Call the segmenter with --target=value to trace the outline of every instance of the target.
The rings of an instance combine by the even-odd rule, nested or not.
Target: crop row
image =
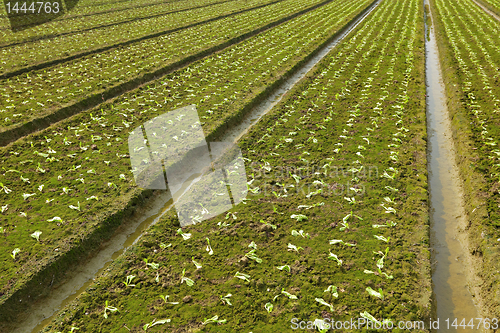
[[[178,0],[169,0],[165,1],[161,0],[139,0],[132,3],[128,0],[110,1],[83,1],[78,1],[78,5],[73,8],[69,14],[73,15],[76,14],[84,15],[88,13],[105,11],[108,10],[118,10],[132,8],[140,6],[154,5],[155,4],[168,2],[171,3],[180,1]],[[0,14],[0,18],[7,17],[7,13],[2,11]]]
[[[40,118],[57,110],[62,107],[79,101],[92,94],[101,93],[105,90],[161,67],[166,67],[184,58],[195,54],[277,21],[310,7],[318,4],[318,0],[288,0],[238,15],[159,37],[150,39],[121,48],[114,49],[58,65],[44,70],[34,71],[24,75],[0,81],[0,103],[1,129],[16,127],[35,118]]]
[[[184,0],[140,0],[132,2],[127,0],[113,1],[84,1],[80,0],[77,5],[68,14],[69,17],[74,16],[85,15],[95,13],[103,12],[111,10],[126,10],[130,9],[150,6],[163,3],[169,3],[184,2]]]
[[[500,0],[481,0],[481,3],[486,5],[488,9],[492,10],[492,11],[498,15],[500,15]]]
[[[458,3],[445,0],[433,1],[438,35],[441,39],[442,67],[447,69],[444,74],[447,91],[451,92],[450,111],[458,140],[456,144],[460,152],[458,162],[464,182],[464,188],[468,225],[471,255],[480,254],[479,267],[476,272],[482,281],[479,298],[483,300],[485,313],[498,314],[500,307],[499,301],[492,296],[498,293],[498,284],[495,277],[500,267],[498,244],[500,237],[500,195],[498,191],[500,180],[500,128],[497,115],[500,111],[500,49],[498,45],[498,36],[500,32],[500,23],[494,19],[470,0]]]
[[[127,94],[112,103],[103,105],[101,109],[82,113],[45,131],[18,141],[3,149],[1,154],[3,173],[0,177],[3,233],[0,246],[8,252],[0,255],[6,262],[1,279],[3,300],[22,284],[25,276],[44,265],[49,258],[57,257],[82,240],[114,211],[123,209],[132,196],[142,192],[133,185],[127,142],[127,133],[147,120],[181,105],[197,104],[206,134],[212,136],[257,96],[321,45],[368,5],[368,1],[361,2],[353,0],[341,3],[331,3],[297,18],[172,74],[155,83]],[[41,230],[40,242],[34,242],[30,234]],[[16,248],[21,250],[12,258],[9,254]]]
[[[59,20],[64,20],[73,17],[92,15],[92,13],[100,13],[112,10],[118,11],[149,6],[161,3],[167,2],[171,3],[181,1],[179,0],[168,1],[156,0],[141,0],[132,2],[126,1],[109,1],[89,2],[79,1],[77,6],[64,16],[59,18]],[[3,9],[0,12],[0,30],[10,30],[10,25],[7,14]]]
[[[188,329],[208,332],[287,331],[293,326],[292,318],[321,325],[324,318],[337,321],[361,317],[379,324],[407,320],[423,319],[430,314],[430,271],[428,245],[425,139],[424,68],[422,10],[420,1],[407,0],[395,2],[385,1],[347,41],[334,50],[301,85],[296,88],[238,144],[246,154],[249,195],[245,201],[219,217],[180,229],[175,213],[164,216],[105,276],[98,279],[66,312],[62,319],[52,323],[44,332],[53,332],[74,327],[84,330],[116,330],[120,327],[136,330],[183,332]]]
[[[199,1],[164,3],[156,4],[146,7],[131,8],[123,11],[109,11],[103,14],[95,13],[91,15],[66,18],[62,20],[58,20],[19,32],[12,32],[8,30],[0,30],[1,47],[7,47],[36,40],[53,38],[60,35],[66,35],[74,33],[104,28],[110,26],[121,26],[132,21],[138,21],[182,11],[186,11],[192,9],[200,7],[205,7],[227,1],[215,0],[197,0]]]
[[[276,2],[276,0],[250,0],[243,2],[228,2],[204,8],[194,9],[186,12],[174,13],[145,20],[135,21],[121,25],[113,26],[64,36],[17,45],[0,50],[0,73],[4,74],[26,66],[30,66],[79,53],[113,45],[164,31],[168,31],[219,17],[225,15],[236,14],[241,11]]]

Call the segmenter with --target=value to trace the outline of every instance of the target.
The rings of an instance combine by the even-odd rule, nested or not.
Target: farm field
[[[385,1],[332,55],[325,58],[313,73],[238,143],[248,159],[249,200],[218,218],[178,230],[175,214],[167,215],[149,231],[139,244],[93,287],[80,297],[78,304],[56,326],[48,327],[45,332],[69,330],[72,325],[86,331],[116,331],[125,326],[132,331],[164,318],[171,321],[150,330],[179,332],[184,331],[285,331],[290,329],[290,319],[295,317],[310,321],[327,317],[344,320],[362,313],[378,320],[400,318],[411,320],[430,316],[430,294],[426,182],[425,133],[425,114],[421,96],[425,95],[422,9],[418,1],[407,0],[394,5]],[[102,315],[105,303],[119,310],[105,319]],[[127,276],[134,276],[127,287]],[[401,26],[405,28],[397,34],[395,29]],[[370,86],[381,87],[375,93]],[[222,320],[220,327],[213,320]]]
[[[495,14],[500,15],[500,1],[496,0],[484,0],[480,2],[480,3],[484,5],[489,9],[495,13]]]
[[[235,4],[229,2],[223,3],[206,8],[200,8],[189,11],[174,13],[149,19],[129,22],[124,25],[119,25],[104,27],[95,31],[57,36],[50,39],[24,43],[1,49],[0,54],[2,58],[0,65],[0,73],[4,75],[26,66],[42,65],[48,61],[52,63],[59,58],[78,57],[97,49],[109,49],[112,45],[127,44],[135,40],[139,40],[153,36],[165,34],[165,31],[169,32],[202,22],[216,19],[225,15],[232,15],[277,1],[249,0]]]
[[[51,22],[52,27],[45,25],[34,28],[17,33],[11,32],[8,25],[1,27],[3,47],[31,40],[47,39],[51,37],[63,34],[65,35],[84,30],[89,30],[111,25],[123,24],[131,20],[140,20],[156,16],[202,7],[206,7],[223,2],[221,0],[213,1],[204,1],[184,2],[176,2],[156,3],[146,2],[123,8],[117,8],[116,4],[112,4],[101,8],[91,7],[86,11],[71,11],[71,15],[66,16],[59,21]]]
[[[161,113],[160,107],[174,108],[179,105],[178,99],[182,98],[199,104],[199,110],[203,112],[203,129],[208,136],[214,136],[231,118],[238,117],[238,111],[264,92],[266,86],[272,84],[315,49],[332,37],[344,24],[368,6],[369,2],[350,1],[341,6],[332,3],[327,5],[328,11],[312,11],[225,50],[221,53],[199,61],[154,83],[101,106],[99,110],[84,112],[42,132],[15,142],[2,150],[4,172],[2,176],[3,204],[2,220],[4,237],[2,247],[23,249],[13,258],[7,253],[2,279],[3,299],[7,299],[30,278],[33,272],[52,262],[57,262],[56,258],[82,243],[88,235],[93,233],[100,234],[103,227],[119,223],[125,206],[130,213],[132,202],[143,192],[134,186],[129,166],[126,128],[131,129]],[[207,81],[206,76],[215,75],[221,81],[229,71],[239,79],[222,86],[216,80]],[[44,236],[37,242],[29,234],[40,230]],[[268,48],[273,44],[280,47],[280,52],[270,53]],[[304,29],[304,22],[309,22],[313,16],[316,22]],[[243,64],[252,64],[253,71],[249,74]],[[198,88],[195,95],[190,87]],[[237,94],[240,100],[234,103]]]
[[[429,78],[439,76],[451,125],[448,159],[457,167],[458,205],[455,215],[461,248],[448,256],[464,263],[463,272],[449,271],[450,281],[459,280],[478,315],[492,322],[482,331],[494,333],[500,324],[500,152],[497,148],[500,134],[496,113],[500,113],[500,21],[486,12],[499,9],[495,0],[201,0],[81,0],[69,12],[46,24],[13,32],[3,9],[0,15],[0,332],[287,332],[299,329],[326,332],[330,321],[356,321],[358,325],[344,331],[378,331],[402,322],[413,324],[412,331],[429,332],[438,313],[458,313],[452,281],[444,290],[437,281],[437,267],[448,267],[446,261],[436,258],[446,240],[435,233],[436,214],[447,201],[437,194],[432,169],[438,153],[429,147],[436,129],[429,119],[435,110]],[[62,293],[69,278],[65,275],[105,252],[108,240],[123,232],[132,219],[150,214],[148,207],[166,192],[135,183],[137,162],[152,168],[151,161],[160,159],[165,176],[179,168],[172,160],[162,159],[165,149],[149,149],[157,139],[131,140],[136,130],[151,134],[148,126],[176,109],[194,106],[200,119],[188,131],[203,133],[208,144],[230,137],[241,151],[237,167],[222,173],[245,175],[245,199],[214,217],[202,220],[217,207],[195,204],[223,194],[201,181],[185,188],[181,198],[191,198],[188,226],[180,216],[180,207],[167,202],[151,227],[134,233],[135,241],[122,255],[102,259],[104,272],[93,277],[72,297],[57,306],[48,305],[53,314],[42,323],[27,319],[52,293]],[[435,38],[438,53],[435,60],[428,56]],[[438,302],[442,294],[454,299],[451,306]],[[441,70],[429,73],[430,60]],[[220,182],[235,195],[230,181]],[[184,134],[167,139],[185,142]],[[242,126],[247,127],[240,135],[230,134]]]
[[[117,90],[130,89],[143,83],[142,76],[166,68],[174,68],[175,64],[185,62],[187,57],[197,57],[202,52],[213,51],[235,41],[245,34],[253,35],[268,27],[281,23],[320,3],[319,1],[299,1],[293,0],[282,2],[242,14],[202,25],[164,36],[145,40],[128,46],[89,56],[12,78],[2,80],[2,95],[7,98],[2,101],[2,113],[4,126],[0,128],[4,137],[13,136],[17,129],[27,123],[48,118],[61,112],[67,114],[74,110],[78,111],[89,105],[102,103],[103,96],[115,95]],[[209,36],[200,42],[199,37],[202,33]],[[80,79],[85,75],[85,80]],[[45,110],[40,112],[41,107]],[[127,63],[126,67],[121,65]]]

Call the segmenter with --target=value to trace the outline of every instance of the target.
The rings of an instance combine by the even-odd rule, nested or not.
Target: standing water
[[[451,124],[447,108],[445,91],[440,68],[437,44],[430,19],[430,12],[426,11],[427,20],[426,29],[426,67],[427,103],[428,157],[428,166],[430,201],[431,237],[432,259],[434,264],[432,276],[434,299],[434,320],[439,320],[439,328],[436,332],[447,332],[452,331],[469,332],[478,331],[469,327],[464,328],[460,326],[453,327],[453,323],[456,317],[459,326],[464,318],[466,325],[471,319],[480,317],[474,303],[473,298],[467,286],[467,280],[468,263],[467,252],[459,240],[459,229],[467,223],[459,174],[455,159],[455,153],[451,129]],[[428,9],[428,1],[424,1]]]

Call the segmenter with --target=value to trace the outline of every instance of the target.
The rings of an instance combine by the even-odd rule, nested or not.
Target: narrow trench
[[[50,291],[50,295],[34,303],[20,323],[12,333],[37,333],[53,320],[58,311],[82,294],[93,282],[95,278],[105,271],[111,263],[126,251],[129,247],[137,242],[143,233],[173,207],[172,197],[169,192],[159,191],[149,201],[144,208],[129,221],[123,223],[123,227],[119,229],[111,239],[102,245],[100,251],[93,257],[89,259],[70,274],[65,282]],[[319,62],[369,15],[383,0],[378,0],[367,9],[363,15],[340,31],[338,36],[317,52],[316,55],[299,68],[286,80],[281,84],[265,99],[257,105],[244,117],[240,123],[227,131],[219,141],[226,142],[235,142],[240,138],[280,101],[286,93],[304,77]],[[202,176],[193,177],[185,181],[182,187],[175,195],[182,196],[192,184],[198,181]]]
[[[428,0],[424,0],[426,20],[426,37],[425,41],[426,55],[426,90],[428,145],[428,178],[430,196],[431,250],[433,266],[432,272],[433,294],[433,320],[439,320],[439,326],[433,332],[457,331],[464,332],[478,332],[470,327],[452,326],[455,319],[459,326],[464,318],[466,326],[471,319],[480,317],[467,284],[470,273],[467,252],[460,240],[464,237],[459,231],[467,222],[459,173],[455,158],[455,152],[451,129],[451,123],[447,107],[445,90],[440,67],[437,44],[430,15],[430,7]]]

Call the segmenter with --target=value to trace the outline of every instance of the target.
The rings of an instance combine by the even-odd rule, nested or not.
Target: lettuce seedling
[[[240,278],[238,279],[246,280],[244,281],[250,282],[249,277],[250,279],[250,275],[244,274],[245,273],[236,272],[234,276],[235,277]]]
[[[262,259],[258,257],[255,253],[256,250],[254,249],[245,254],[246,257],[250,259],[254,260],[258,263],[262,263]]]
[[[8,194],[13,191],[9,189],[0,182],[0,186],[3,191],[4,189],[5,194]]]
[[[298,176],[294,174],[291,174],[290,170],[289,173],[292,177],[293,177],[297,184],[300,182],[301,178]]]
[[[389,197],[384,197],[384,200],[389,203],[395,203],[394,200]]]
[[[24,200],[28,199],[30,197],[35,195],[35,193],[29,194],[25,193],[22,195]]]
[[[324,299],[320,298],[315,298],[315,299],[317,302],[330,308],[330,311],[333,312],[334,310],[334,309],[333,305],[330,304],[325,301]]]
[[[231,302],[230,302],[229,298],[232,297],[232,294],[228,293],[227,295],[223,296],[220,297],[221,300],[223,304],[226,304],[232,306]]]
[[[351,211],[350,214],[346,215],[343,219],[344,224],[345,223],[350,219],[348,218],[355,217],[359,219],[359,220],[363,220],[363,218],[361,218],[361,217],[354,214],[353,215],[353,211]]]
[[[224,323],[228,320],[223,319],[219,320],[218,317],[218,315],[216,315],[211,318],[208,319],[204,318],[204,322],[202,322],[202,325],[205,325],[211,323]]]
[[[389,190],[394,192],[398,192],[399,190],[390,186],[385,186],[385,188]]]
[[[290,266],[288,265],[285,265],[281,266],[275,267],[280,270],[285,270],[289,272],[291,271]]]
[[[194,265],[195,264],[197,270],[202,268],[202,265],[200,264],[194,260],[194,257],[192,257],[192,261]]]
[[[272,312],[273,308],[273,304],[272,304],[268,302],[268,303],[265,304],[265,308],[268,312],[268,313]]]
[[[377,239],[385,242],[388,243],[390,239],[390,237],[386,238],[383,236],[375,235],[373,236]]]
[[[338,266],[341,266],[343,261],[338,258],[338,256],[330,252],[328,258],[332,260],[335,260],[337,262]]]
[[[392,207],[385,207],[384,204],[381,204],[379,205],[385,209],[385,213],[392,213],[396,214],[396,210]]]
[[[363,313],[360,313],[360,316],[373,322],[377,324],[380,324],[380,322],[370,314],[368,312],[364,311]]]
[[[163,299],[166,304],[170,304],[175,305],[179,304],[179,302],[171,302],[167,301],[169,297],[169,295],[164,295],[166,296],[160,295],[160,298]]]
[[[126,281],[123,283],[127,286],[131,286],[131,287],[135,286],[135,284],[131,284],[131,281],[136,277],[133,275],[129,275],[126,277]]]
[[[356,246],[356,244],[346,243],[344,241],[340,240],[331,240],[329,241],[331,245],[338,244],[338,243],[348,246],[352,247]]]
[[[282,214],[281,215],[285,213],[281,213],[277,211],[277,209],[273,204],[273,212],[278,214]]]
[[[379,292],[378,292],[374,290],[370,287],[367,287],[366,290],[371,296],[377,297],[381,299],[382,300],[384,299],[383,292],[381,288],[379,288]]]
[[[225,220],[229,219],[230,215],[232,215],[233,220],[236,220],[237,219],[237,215],[236,217],[237,212],[232,213],[228,212],[226,215],[225,219],[227,219]]]
[[[337,287],[333,285],[329,285],[327,289],[323,291],[326,292],[331,292],[333,297],[338,298],[338,296]]]
[[[389,219],[386,223],[386,225],[372,225],[373,228],[392,227],[397,225],[398,224],[390,220]]]
[[[69,205],[69,208],[72,209],[76,210],[81,211],[80,206],[79,200],[77,206],[71,205]]]
[[[213,250],[210,244],[209,238],[207,237],[206,239],[208,244],[206,248],[206,252],[207,251],[209,255],[213,255]]]
[[[292,230],[291,233],[294,236],[300,236],[304,238],[310,238],[310,235],[308,233],[304,234],[304,232],[305,231],[301,230],[297,232],[296,230]]]
[[[191,287],[192,286],[194,285],[194,281],[192,279],[185,277],[185,273],[186,269],[184,269],[182,273],[181,281],[181,285],[184,282],[186,282],[187,285]]]
[[[226,221],[222,222],[220,221],[216,224],[220,227],[219,228],[227,227],[231,225],[231,224],[224,222]],[[201,222],[201,217],[197,216],[196,218],[193,218],[193,220],[197,218],[199,219],[196,221]]]
[[[146,331],[147,331],[147,329],[156,325],[158,325],[168,323],[172,320],[168,319],[164,319],[156,321],[156,319],[152,319],[154,320],[150,323],[148,323],[143,326],[143,330]]]
[[[315,319],[314,324],[315,327],[317,327],[319,332],[322,333],[326,333],[330,329],[331,325],[325,322],[324,320],[320,319]]]
[[[118,312],[116,311],[120,312],[119,311],[116,307],[113,307],[108,305],[108,300],[106,300],[105,303],[104,314],[104,318],[106,318],[107,320],[108,316],[107,311],[114,312]]]
[[[298,247],[290,243],[288,243],[288,250],[293,250],[297,252],[299,252],[300,249],[304,249],[302,247]]]
[[[191,238],[191,233],[184,233],[180,227],[177,231],[177,234],[180,234],[183,238],[185,240],[189,240],[187,239]]]
[[[289,293],[284,290],[284,289],[283,287],[281,293],[288,297],[290,299],[298,299],[298,297]]]
[[[12,252],[11,256],[14,260],[16,259],[16,255],[21,251],[19,248],[15,248]]]
[[[269,226],[274,230],[276,230],[277,226],[275,225],[273,225],[261,219],[260,222],[268,226]]]
[[[31,237],[36,239],[39,243],[39,238],[42,233],[41,231],[35,231],[35,232],[31,234]]]
[[[302,214],[294,214],[290,216],[291,218],[295,219],[299,222],[304,221],[302,220],[306,220],[308,219],[307,216],[306,216]]]
[[[343,226],[338,230],[343,231],[347,229],[349,229],[349,224],[346,222],[340,222],[342,225]]]

